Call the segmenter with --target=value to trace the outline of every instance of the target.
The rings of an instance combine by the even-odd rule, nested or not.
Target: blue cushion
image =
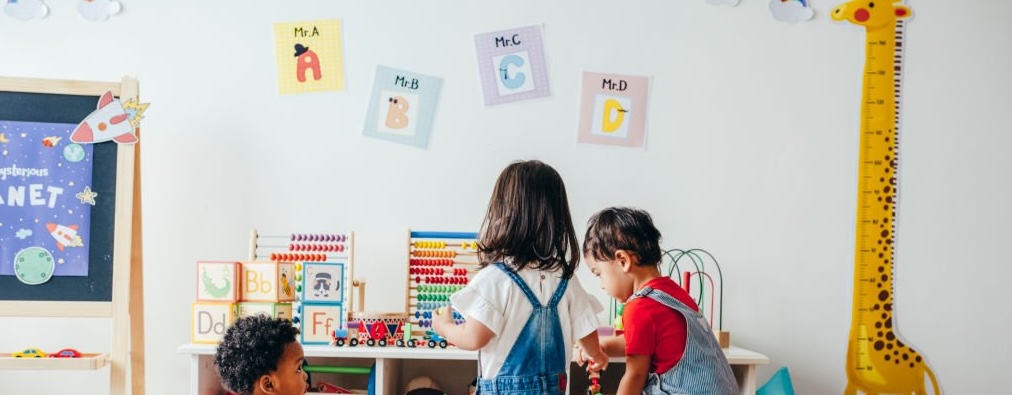
[[[787,367],[781,367],[756,393],[756,395],[795,395],[795,394]]]

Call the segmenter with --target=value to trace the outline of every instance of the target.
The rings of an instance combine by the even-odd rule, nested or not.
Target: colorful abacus
[[[476,233],[462,232],[443,232],[409,231],[408,250],[408,287],[406,301],[406,310],[409,314],[408,320],[423,332],[431,329],[432,317],[436,309],[449,305],[449,298],[451,294],[465,287],[471,277],[478,267]],[[463,322],[463,317],[454,311],[454,318],[458,323]]]
[[[295,274],[296,299],[292,304],[292,320],[300,327],[303,344],[329,344],[335,330],[344,329],[354,301],[358,301],[359,311],[364,304],[362,284],[354,278],[354,233],[335,233],[313,234],[308,233],[272,234],[259,234],[255,229],[251,232],[250,251],[250,260],[294,262]],[[351,289],[356,287],[360,290],[357,299]],[[313,320],[302,318],[312,316]]]

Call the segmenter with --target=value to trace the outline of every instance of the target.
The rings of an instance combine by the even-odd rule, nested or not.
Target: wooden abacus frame
[[[415,314],[421,315],[427,310],[435,310],[419,308],[418,289],[422,282],[429,281],[414,281],[418,278],[433,277],[433,275],[417,274],[412,274],[413,263],[421,261],[431,261],[438,264],[430,268],[434,271],[441,271],[440,277],[447,275],[446,270],[450,269],[450,274],[463,272],[468,281],[472,277],[478,266],[477,253],[477,233],[467,232],[415,231],[408,229],[407,242],[407,278],[405,297],[405,310],[408,314],[408,320],[414,328],[426,328],[418,323],[423,318]],[[459,260],[461,255],[468,256],[475,256],[474,260]],[[452,289],[465,284],[448,284]],[[451,291],[444,292],[447,299]],[[443,305],[449,305],[448,298]]]

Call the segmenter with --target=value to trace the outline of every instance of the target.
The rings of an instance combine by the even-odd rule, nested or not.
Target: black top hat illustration
[[[294,56],[297,57],[309,50],[309,47],[304,46],[301,44],[295,44],[295,52]]]

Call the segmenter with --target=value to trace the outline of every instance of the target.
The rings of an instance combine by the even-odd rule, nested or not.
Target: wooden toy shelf
[[[104,353],[100,354],[96,353],[82,353],[80,358],[14,358],[11,353],[2,353],[0,356],[0,370],[96,370],[105,367],[109,361],[109,354]]]
[[[329,360],[339,364],[351,364],[359,366],[368,366],[375,362],[375,394],[380,395],[395,395],[401,393],[404,384],[411,378],[420,375],[433,376],[451,394],[461,393],[466,386],[459,383],[469,381],[477,372],[477,352],[454,349],[443,349],[384,347],[338,347],[319,345],[308,345],[303,347],[307,359]],[[185,344],[178,348],[178,353],[190,355],[190,395],[222,395],[223,391],[213,365],[215,345]],[[735,346],[723,350],[735,374],[742,395],[755,394],[756,388],[757,365],[769,364],[769,360],[765,355]],[[570,394],[583,394],[587,383],[576,384],[580,369],[573,364],[570,372],[573,379],[570,383]],[[611,363],[616,364],[615,372],[621,372],[625,358],[612,358]],[[464,381],[439,381],[448,375],[453,375]]]

